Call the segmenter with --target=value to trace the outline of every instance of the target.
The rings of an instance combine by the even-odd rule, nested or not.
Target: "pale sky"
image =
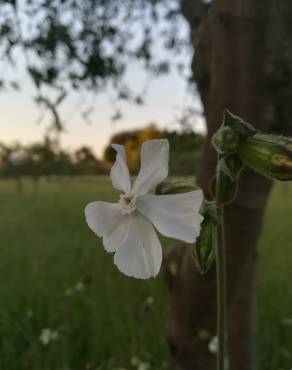
[[[126,103],[119,103],[124,115],[122,119],[114,123],[110,119],[114,112],[114,108],[111,103],[108,94],[100,94],[95,97],[93,105],[94,110],[90,117],[92,124],[87,124],[80,115],[91,105],[92,98],[91,94],[82,94],[72,93],[61,106],[61,116],[66,124],[66,132],[61,135],[61,143],[63,147],[72,150],[82,145],[89,145],[100,157],[111,135],[122,130],[134,128],[141,128],[154,121],[159,128],[179,128],[175,123],[175,118],[183,107],[200,104],[188,91],[186,83],[175,71],[151,82],[145,99],[146,103],[142,106],[133,105]],[[41,124],[37,125],[37,121],[43,111],[34,104],[33,98],[35,91],[29,79],[25,75],[20,66],[17,71],[0,64],[0,72],[6,76],[17,77],[21,84],[21,92],[1,92],[0,97],[1,120],[0,125],[0,141],[8,143],[17,141],[24,144],[42,140],[50,119],[49,112]],[[133,63],[127,78],[128,83],[138,92],[143,89],[147,77],[139,65]],[[201,131],[205,129],[202,120],[198,122],[197,129]],[[190,66],[191,60],[191,52],[184,55]],[[187,27],[184,22],[182,27]]]

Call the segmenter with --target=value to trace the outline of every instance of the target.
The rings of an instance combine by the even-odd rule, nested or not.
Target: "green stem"
[[[217,175],[216,194],[216,199],[218,207],[219,217],[219,221],[216,230],[215,240],[216,258],[217,282],[217,332],[218,342],[217,365],[217,370],[227,370],[228,363],[226,347],[227,339],[226,322],[227,314],[226,291],[226,277],[225,254],[224,222],[223,205],[219,202],[220,196],[220,192],[222,191],[223,181],[219,168]]]

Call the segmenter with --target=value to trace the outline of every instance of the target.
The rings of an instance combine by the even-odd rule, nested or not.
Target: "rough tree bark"
[[[221,123],[224,107],[229,109],[265,132],[274,132],[291,135],[292,113],[292,2],[288,0],[268,0],[264,1],[246,0],[214,0],[208,7],[200,0],[182,0],[182,11],[190,25],[195,53],[193,61],[193,72],[203,104],[208,128],[208,135],[198,182],[207,194],[209,180],[214,174],[216,159],[215,153],[210,143],[210,139]],[[240,176],[239,193],[234,203],[226,208],[225,219],[227,250],[227,260],[229,335],[230,370],[255,370],[255,292],[256,244],[261,228],[263,215],[271,187],[271,181],[247,170]],[[215,267],[205,276],[200,276],[194,267],[190,246],[170,250],[166,257],[166,276],[169,288],[169,320],[168,333],[173,362],[173,370],[215,370],[215,356],[207,349],[210,338],[216,334]]]

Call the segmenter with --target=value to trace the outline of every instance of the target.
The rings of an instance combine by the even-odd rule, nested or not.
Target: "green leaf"
[[[216,231],[216,225],[211,217],[206,216],[202,222],[200,234],[196,242],[193,250],[196,263],[198,269],[200,273],[205,274],[210,268],[215,258],[214,245],[214,234]]]
[[[232,203],[236,196],[237,192],[237,180],[233,180],[227,175],[222,171],[221,175],[222,179],[222,183],[220,189],[220,193],[216,195],[216,199],[219,204],[224,205]],[[217,178],[213,179],[213,188],[216,186],[215,179]]]

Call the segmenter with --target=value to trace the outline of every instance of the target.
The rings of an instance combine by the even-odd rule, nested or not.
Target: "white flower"
[[[45,346],[46,346],[52,341],[54,341],[58,339],[59,335],[60,334],[56,331],[52,330],[49,328],[45,328],[44,330],[43,328],[39,337],[40,342]]]
[[[141,169],[132,187],[128,166],[127,168],[124,146],[116,144],[111,145],[117,152],[116,161],[112,167],[110,176],[114,187],[121,192],[119,202],[115,204],[97,201],[87,205],[85,209],[86,221],[95,234],[103,238],[104,248],[109,252],[115,252],[114,261],[120,271],[129,276],[145,279],[157,275],[160,269],[162,258],[162,250],[161,245],[153,226],[163,235],[181,240],[190,243],[194,242],[199,233],[202,217],[198,212],[203,198],[201,190],[180,194],[170,195],[152,195],[147,193],[168,176],[169,143],[167,139],[146,141],[142,146],[141,153]]]
[[[83,282],[80,282],[76,284],[75,289],[76,292],[80,292],[84,290],[85,286],[84,286]]]
[[[216,354],[218,351],[218,337],[216,336],[214,336],[209,343],[208,346],[209,351],[213,354]]]
[[[150,369],[150,365],[148,363],[142,362],[141,362],[138,367],[137,370],[148,370]]]
[[[132,366],[137,367],[139,365],[140,361],[141,360],[137,357],[132,357],[130,362]]]

